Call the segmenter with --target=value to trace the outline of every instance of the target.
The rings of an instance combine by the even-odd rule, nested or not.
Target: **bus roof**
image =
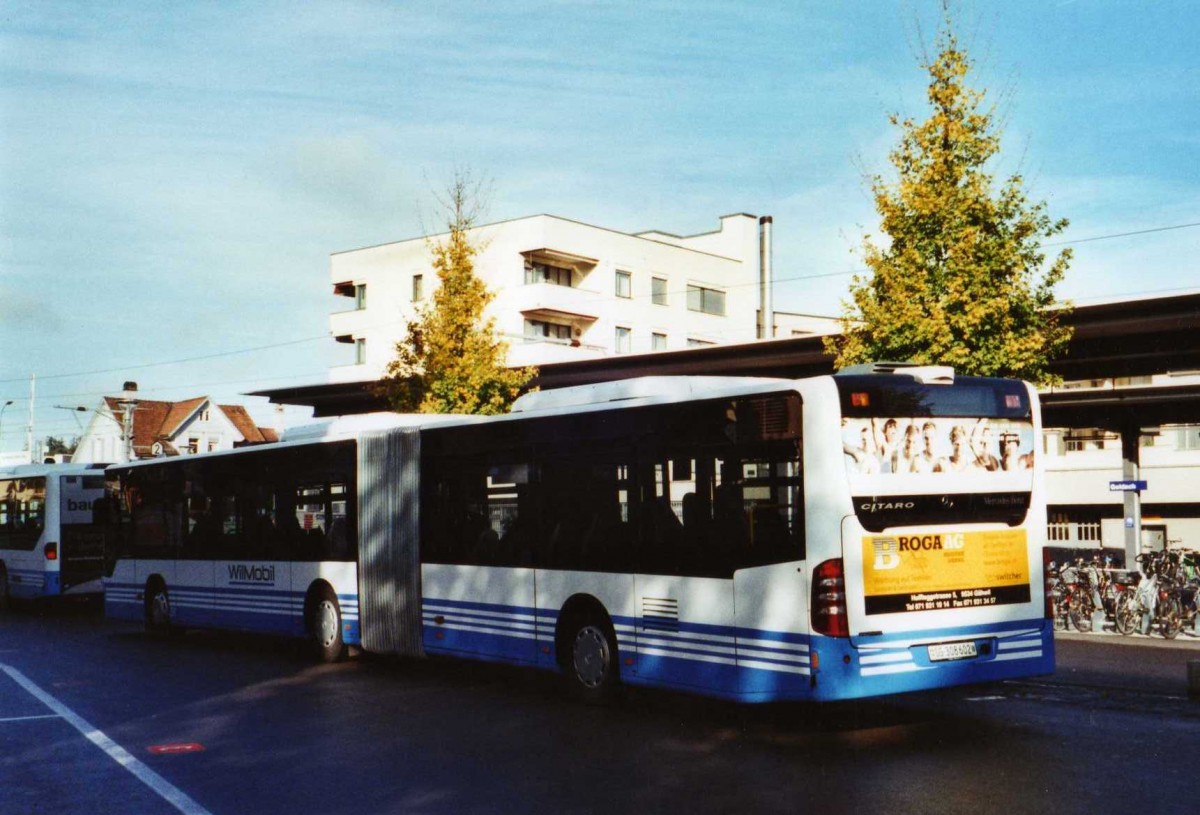
[[[44,477],[54,475],[78,475],[97,474],[102,475],[104,470],[108,465],[100,463],[85,464],[59,463],[41,463],[39,464],[28,464],[0,466],[0,478],[21,478]]]
[[[513,405],[511,413],[516,414],[570,407],[605,404],[635,400],[657,400],[672,401],[705,395],[710,392],[780,383],[788,380],[763,377],[680,376],[649,376],[529,393],[519,397]]]

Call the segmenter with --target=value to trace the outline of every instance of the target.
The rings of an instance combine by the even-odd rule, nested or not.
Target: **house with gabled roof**
[[[81,463],[117,463],[129,460],[210,452],[276,441],[279,437],[275,429],[258,426],[243,405],[220,405],[210,397],[204,396],[173,402],[138,398],[135,383],[126,383],[134,386],[119,396],[105,396],[98,408],[93,409],[91,420],[81,436],[72,460]]]

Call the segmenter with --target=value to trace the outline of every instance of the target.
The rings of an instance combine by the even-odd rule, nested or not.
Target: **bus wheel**
[[[610,625],[595,617],[583,618],[574,628],[570,636],[570,650],[565,667],[569,683],[576,696],[589,703],[599,703],[607,701],[612,697],[619,683],[618,655],[615,637]]]
[[[166,587],[162,582],[156,581],[147,587],[145,595],[145,630],[151,634],[161,636],[175,631],[171,623],[170,602]]]
[[[320,661],[327,663],[338,662],[344,658],[346,650],[342,637],[340,608],[335,594],[329,588],[324,588],[314,596],[309,616],[309,625],[310,635]]]

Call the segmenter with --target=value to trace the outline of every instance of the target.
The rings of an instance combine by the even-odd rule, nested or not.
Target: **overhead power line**
[[[323,335],[271,344],[184,358],[78,372],[38,376],[38,381],[42,381],[100,374],[138,370],[166,365],[182,364],[243,354],[329,339],[328,333]],[[28,381],[28,377],[1,379],[0,383],[21,382]]]
[[[288,341],[182,358],[100,369],[38,376],[39,381],[63,379],[83,376],[143,370],[148,368],[197,362],[330,339],[330,334],[322,334]],[[1200,222],[1186,223],[1089,237],[1042,244],[1046,247],[1055,247],[1200,227]],[[772,280],[774,284],[845,276],[870,272],[870,269],[858,268],[844,271],[791,276]],[[635,299],[647,299],[650,295],[639,295],[632,298],[604,296],[593,301],[598,302]],[[372,329],[387,327],[407,322],[407,317],[368,327]],[[28,377],[0,379],[0,384],[28,381]],[[729,285],[726,289],[758,285],[757,282]],[[1129,292],[1124,296],[1135,296],[1152,292]],[[686,293],[681,291],[673,291],[669,293],[678,296]]]

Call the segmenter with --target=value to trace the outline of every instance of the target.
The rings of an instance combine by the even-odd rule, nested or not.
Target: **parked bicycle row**
[[[1102,625],[1111,624],[1114,630],[1123,635],[1138,633],[1173,639],[1183,632],[1200,637],[1200,616],[1196,613],[1200,589],[1200,553],[1174,550],[1143,553],[1137,557],[1138,571],[1112,568],[1098,556],[1089,559],[1079,558],[1069,563],[1049,565],[1047,574],[1056,629],[1089,632]]]

